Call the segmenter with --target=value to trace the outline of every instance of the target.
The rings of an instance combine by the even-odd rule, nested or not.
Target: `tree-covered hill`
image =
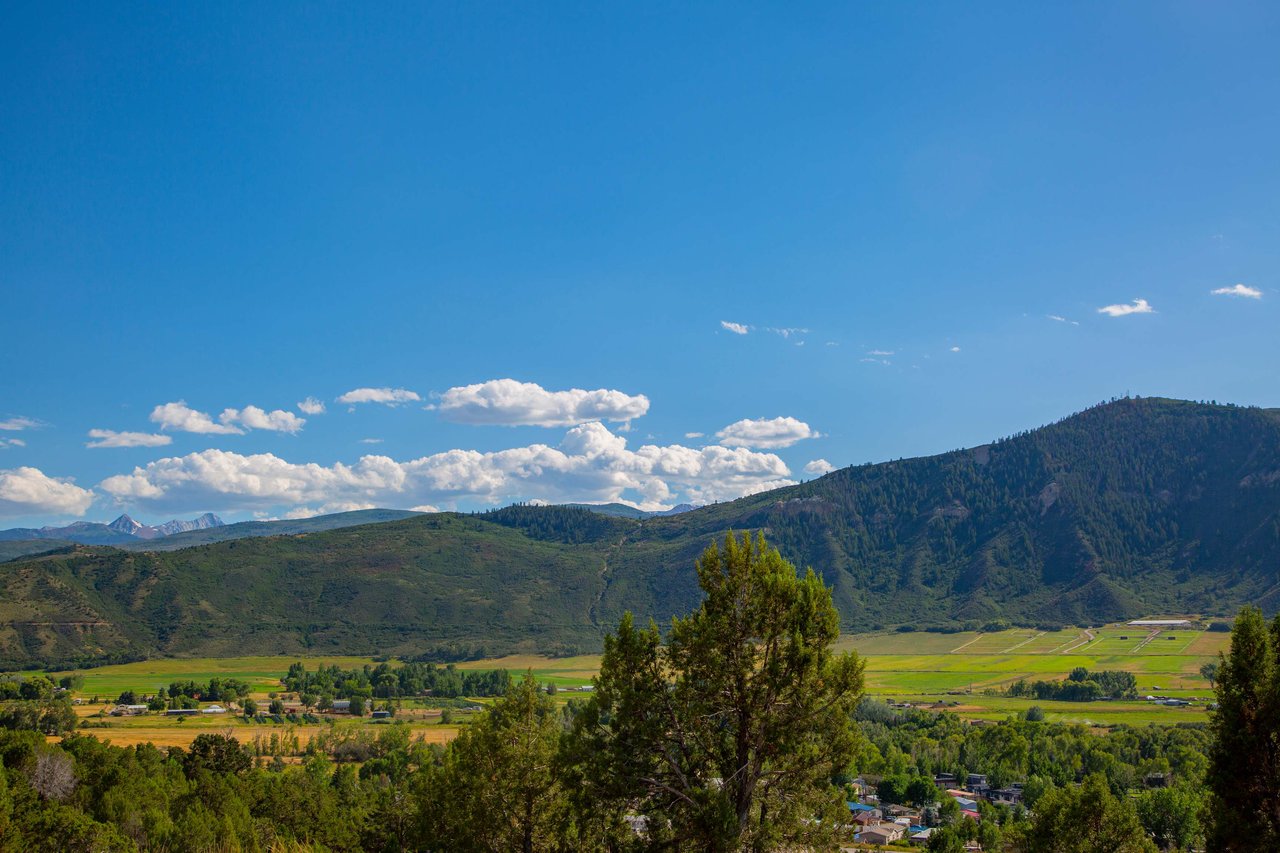
[[[560,652],[593,649],[626,609],[662,622],[697,605],[694,557],[728,529],[762,529],[790,561],[816,569],[830,586],[846,630],[909,624],[923,627],[1002,618],[1029,624],[1095,623],[1157,612],[1231,613],[1244,601],[1275,611],[1280,603],[1280,411],[1154,399],[1124,399],[1096,407],[1052,425],[987,445],[935,456],[841,469],[815,481],[670,516],[626,518],[575,507],[517,506],[478,515],[436,514],[315,533],[227,541],[159,554],[82,546],[0,566],[0,665],[140,655],[293,652],[492,654],[521,650]]]

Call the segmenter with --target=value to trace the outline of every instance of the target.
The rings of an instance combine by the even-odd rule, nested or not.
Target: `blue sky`
[[[405,5],[370,14],[354,6],[28,6],[10,9],[0,43],[0,520],[13,525],[131,513],[149,522],[211,510],[229,519],[297,515],[366,505],[471,509],[518,500],[621,500],[652,507],[729,498],[843,465],[940,452],[1040,425],[1125,392],[1280,406],[1280,10],[1273,4],[1017,4],[763,5]],[[1148,309],[1109,316],[1107,305]]]

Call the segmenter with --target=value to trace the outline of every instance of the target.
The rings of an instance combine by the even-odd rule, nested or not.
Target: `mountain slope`
[[[991,445],[929,457],[842,469],[815,481],[669,516],[626,519],[582,508],[517,506],[478,515],[437,514],[303,535],[237,540],[163,553],[88,547],[0,566],[0,659],[16,663],[118,654],[221,654],[251,650],[469,654],[529,650],[563,652],[594,648],[626,609],[662,622],[697,605],[698,591],[692,565],[698,553],[727,530],[761,529],[794,563],[812,566],[832,588],[846,630],[906,624],[929,626],[1002,617],[1028,624],[1095,623],[1156,612],[1230,613],[1245,600],[1280,607],[1280,412],[1275,411],[1142,398],[1117,401]]]
[[[176,550],[202,544],[248,538],[304,534],[408,518],[421,514],[412,511],[388,509],[371,509],[344,512],[301,519],[243,522],[196,527],[172,533],[161,538],[125,543],[119,546],[129,550]]]

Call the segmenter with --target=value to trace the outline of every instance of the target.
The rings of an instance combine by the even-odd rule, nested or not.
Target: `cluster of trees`
[[[57,685],[44,675],[6,675],[0,679],[0,729],[25,729],[39,732],[46,735],[59,735],[75,729],[76,717],[64,685]]]
[[[502,696],[513,682],[507,670],[459,670],[453,663],[442,667],[432,663],[409,662],[394,667],[387,663],[348,670],[332,665],[309,672],[302,663],[291,664],[283,680],[286,690],[305,696],[358,699],[430,696],[446,698]]]
[[[1007,688],[1008,695],[1018,697],[1028,697],[1042,700],[1091,701],[1103,698],[1125,699],[1137,697],[1136,677],[1131,673],[1123,671],[1104,671],[1092,672],[1083,667],[1075,667],[1064,681],[1039,681],[1029,682],[1025,679],[1019,679]]]
[[[52,838],[71,850],[260,850],[587,851],[591,850],[754,851],[834,848],[847,837],[849,785],[858,774],[877,784],[883,802],[919,803],[938,830],[928,849],[956,853],[972,838],[988,850],[1034,852],[1280,849],[1280,619],[1268,626],[1256,611],[1243,612],[1217,676],[1221,708],[1210,725],[1120,727],[1103,737],[1082,727],[1017,717],[990,726],[862,699],[862,661],[831,651],[839,630],[830,592],[811,572],[802,577],[761,539],[729,539],[697,562],[703,605],[664,634],[626,618],[607,642],[595,693],[561,707],[527,675],[445,749],[412,739],[403,725],[331,733],[310,743],[301,767],[280,760],[286,743],[258,742],[252,750],[225,735],[201,734],[189,749],[118,748],[75,734],[52,746],[36,731],[0,731],[0,852],[42,848]],[[1026,808],[982,805],[976,822],[932,788],[931,778],[942,773],[985,773],[996,788],[1020,781]]]

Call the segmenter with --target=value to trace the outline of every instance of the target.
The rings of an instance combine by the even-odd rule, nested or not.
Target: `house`
[[[221,714],[226,713],[226,709],[216,703],[200,710],[202,714]]]
[[[124,716],[141,715],[147,713],[148,709],[148,705],[118,705],[109,712],[111,716]]]
[[[894,843],[902,839],[908,828],[899,824],[887,823],[864,828],[856,837],[862,843],[882,846]]]
[[[164,712],[166,716],[178,717],[198,715],[200,713],[199,709],[190,708],[192,709],[169,709]]]
[[[1012,786],[1008,788],[987,790],[986,797],[990,802],[995,804],[1012,805],[1019,804],[1022,800],[1022,791],[1020,786],[1016,787]]]
[[[878,821],[883,818],[883,813],[881,809],[873,805],[863,803],[849,802],[847,804],[852,816],[856,819],[860,816]]]
[[[967,777],[966,787],[971,790],[976,791],[988,787],[988,779],[986,775],[980,774],[970,773]]]
[[[947,773],[941,773],[934,776],[934,781],[935,785],[940,788],[945,790],[950,788],[954,788],[957,784],[957,779],[953,774]]]
[[[340,699],[332,701],[332,711],[335,713],[350,713],[351,700]]]
[[[371,717],[373,719],[386,719],[391,717],[391,712],[386,710],[376,710],[372,712]]]
[[[934,832],[934,828],[925,828],[911,834],[908,840],[912,845],[921,846],[926,846],[930,838]]]

